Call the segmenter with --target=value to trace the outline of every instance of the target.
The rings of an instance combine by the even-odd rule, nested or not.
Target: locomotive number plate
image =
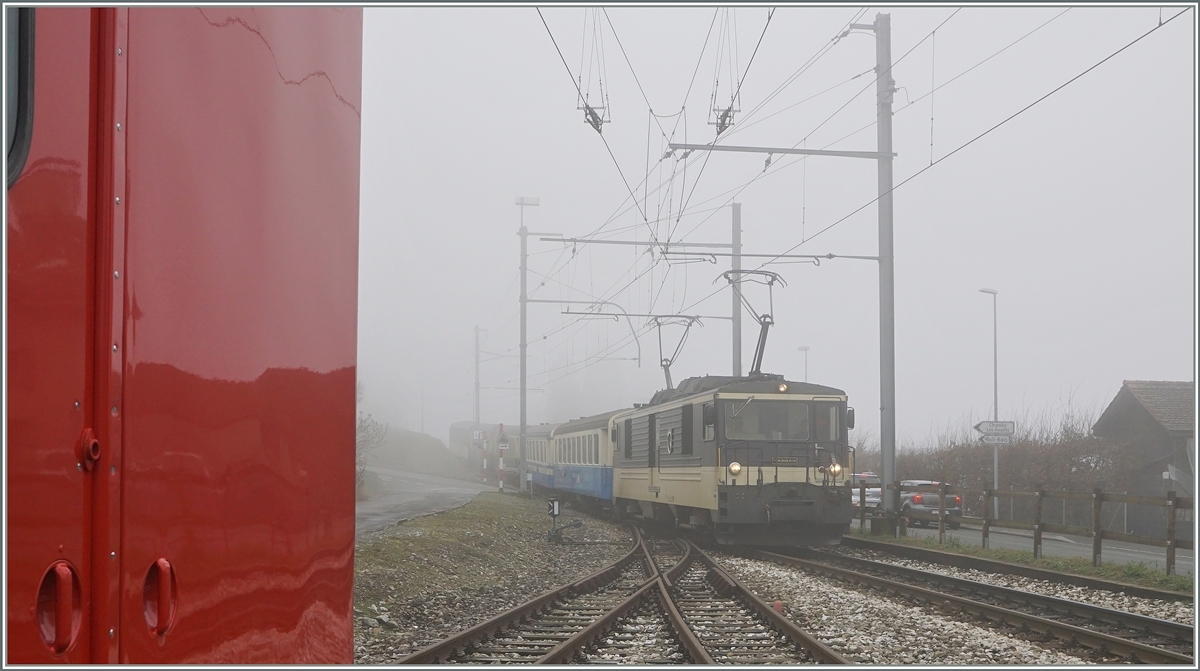
[[[791,466],[798,465],[798,458],[794,456],[776,456],[772,458],[772,465],[787,465]]]

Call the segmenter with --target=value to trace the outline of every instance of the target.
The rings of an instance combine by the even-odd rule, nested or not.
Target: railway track
[[[1193,628],[1186,625],[1092,605],[884,563],[820,551],[798,551],[796,556],[753,550],[746,552],[749,556],[880,589],[932,604],[944,610],[963,612],[1086,647],[1105,655],[1116,655],[1132,661],[1159,664],[1193,664]]]
[[[973,569],[991,573],[1004,574],[1113,592],[1121,592],[1130,596],[1167,601],[1191,602],[1193,595],[1093,577],[1055,571],[1014,563],[914,546],[901,545],[847,535],[842,538],[842,546],[875,551],[923,562],[935,563],[963,569]]]
[[[400,662],[414,664],[451,663],[603,663],[681,664],[746,663],[849,663],[845,658],[816,640],[748,591],[695,546],[685,541],[644,540],[637,530],[635,547],[617,563],[583,580],[552,591],[456,635],[411,654]]]

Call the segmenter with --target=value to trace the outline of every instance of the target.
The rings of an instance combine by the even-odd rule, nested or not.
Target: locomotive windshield
[[[726,438],[732,440],[767,440],[810,441],[810,431],[809,405],[803,402],[789,401],[761,400],[752,398],[742,401],[730,401],[725,403],[725,415],[724,430]]]
[[[756,441],[838,442],[843,438],[840,423],[842,411],[837,402],[816,402],[769,400],[751,397],[744,400],[732,400],[724,402],[724,435],[727,440]]]

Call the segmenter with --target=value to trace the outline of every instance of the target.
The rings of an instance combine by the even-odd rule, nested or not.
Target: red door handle
[[[77,576],[71,564],[64,560],[57,560],[46,570],[39,588],[37,600],[37,622],[42,642],[56,655],[62,655],[70,648],[76,638],[81,620],[81,590]]]
[[[143,591],[143,612],[149,632],[163,642],[166,634],[171,627],[175,608],[176,588],[173,566],[164,558],[158,558],[150,566],[146,574]]]
[[[73,613],[73,576],[70,567],[64,562],[59,561],[54,567],[56,586],[55,624],[54,647],[55,651],[60,653],[66,650],[71,640]]]
[[[166,559],[160,558],[155,562],[158,569],[158,620],[156,626],[156,633],[161,636],[165,634],[170,624],[173,598],[172,581],[172,567]]]

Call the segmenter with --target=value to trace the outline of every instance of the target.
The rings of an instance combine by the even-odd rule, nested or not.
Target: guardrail
[[[1194,550],[1194,541],[1176,538],[1176,519],[1178,510],[1194,510],[1194,498],[1177,496],[1173,491],[1162,497],[1106,493],[1097,488],[1090,492],[1076,492],[1061,490],[1039,489],[1035,491],[1001,491],[990,489],[971,489],[943,484],[939,488],[939,512],[935,514],[909,511],[903,515],[907,519],[937,522],[939,529],[939,544],[944,544],[947,520],[945,501],[947,496],[978,497],[983,498],[983,517],[961,516],[952,518],[956,521],[982,524],[982,544],[985,549],[989,547],[989,533],[992,526],[1033,531],[1033,551],[1036,559],[1042,557],[1042,536],[1044,532],[1063,533],[1093,538],[1092,556],[1093,566],[1101,566],[1102,540],[1112,540],[1166,548],[1166,572],[1174,575],[1177,549]],[[1101,509],[1104,502],[1163,507],[1167,509],[1165,539],[1105,530],[1101,523]],[[1043,521],[1043,506],[1046,499],[1092,500],[1092,523],[1090,527],[1054,524]],[[992,518],[993,501],[1003,497],[1035,499],[1032,522]],[[856,507],[859,513],[860,528],[865,529],[869,518],[879,516],[880,509],[861,505]],[[920,486],[896,487],[888,487],[888,492],[922,491]],[[860,502],[866,500],[866,483],[858,485]]]

